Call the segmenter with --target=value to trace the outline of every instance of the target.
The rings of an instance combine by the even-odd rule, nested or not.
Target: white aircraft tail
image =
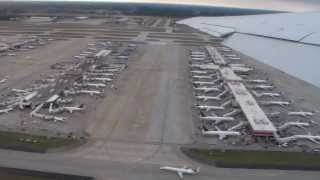
[[[195,170],[195,172],[196,174],[200,172],[200,167],[197,167]]]

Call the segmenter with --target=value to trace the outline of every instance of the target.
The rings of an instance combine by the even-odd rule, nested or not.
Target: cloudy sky
[[[182,4],[180,3],[187,4],[196,4],[205,5],[222,6],[235,7],[248,8],[269,9],[276,10],[280,10],[300,12],[309,11],[320,11],[320,0],[64,0],[67,1],[91,1],[89,2],[98,1],[104,1],[127,2],[138,2],[161,3],[167,3]],[[60,0],[50,0],[53,1],[62,1]],[[18,0],[11,0],[14,1],[20,1]],[[37,0],[40,1],[44,1],[42,0]]]

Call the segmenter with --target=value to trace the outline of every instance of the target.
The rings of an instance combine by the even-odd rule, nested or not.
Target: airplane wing
[[[182,178],[183,180],[183,173],[181,171],[177,171],[177,173],[181,180]]]
[[[320,17],[320,12],[306,12],[304,13],[283,13],[263,15],[238,16],[222,17],[197,17],[185,19],[177,22],[177,24],[184,24],[214,36],[223,37],[228,35],[227,41],[223,41],[224,45],[258,60],[273,66],[285,72],[319,87],[320,87],[320,76],[318,76],[316,80],[313,72],[317,70],[313,60],[320,55],[320,38],[319,21],[314,20]],[[279,66],[274,59],[278,57],[281,57],[282,62],[289,62],[285,65]],[[276,56],[269,52],[275,51],[281,49]],[[301,73],[298,73],[294,67],[299,67]],[[304,61],[300,61],[300,57],[305,57]],[[310,55],[310,51],[318,53]],[[298,24],[300,28],[296,28]],[[315,50],[315,45],[317,46]]]

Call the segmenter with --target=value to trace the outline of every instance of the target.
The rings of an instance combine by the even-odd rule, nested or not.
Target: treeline
[[[0,16],[4,18],[10,16],[15,16],[24,13],[47,13],[51,14],[60,13],[74,13],[97,14],[106,14],[112,12],[120,12],[127,15],[143,15],[180,17],[201,16],[214,16],[247,15],[259,14],[274,13],[275,11],[262,10],[252,9],[230,8],[224,7],[204,6],[182,5],[155,4],[137,3],[114,3],[88,2],[0,2]]]

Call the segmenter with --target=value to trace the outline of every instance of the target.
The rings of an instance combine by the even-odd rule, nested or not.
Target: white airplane
[[[94,78],[90,77],[87,77],[85,74],[83,77],[83,80],[92,81],[101,81],[105,83],[105,82],[109,82],[113,80],[112,78],[97,77],[92,77]]]
[[[212,131],[214,130],[207,130],[204,128],[202,128],[202,135],[207,136],[219,136],[219,140],[222,140],[229,136],[240,136],[241,134],[240,132],[234,131],[224,131],[220,130],[217,126],[214,127],[218,130]]]
[[[304,112],[301,111],[297,112],[288,112],[288,115],[292,116],[296,116],[309,117],[313,116],[315,114],[312,112]]]
[[[274,133],[274,136],[277,142],[281,144],[285,144],[291,142],[291,141],[295,141],[301,139],[303,139],[308,140],[317,144],[320,144],[320,136],[315,135],[311,135],[310,133],[307,135],[295,135],[287,137],[281,137],[276,133]]]
[[[217,83],[215,82],[210,82],[198,81],[194,81],[193,84],[200,85],[214,85]]]
[[[102,87],[106,87],[106,85],[102,83],[80,83],[82,84],[78,83],[74,83],[75,86],[82,87],[94,87],[98,88]]]
[[[200,167],[196,168],[196,169],[188,167],[185,166],[181,168],[178,167],[164,166],[159,168],[161,169],[159,170],[164,170],[168,171],[175,172],[177,173],[180,179],[183,179],[183,175],[185,174],[192,175],[198,174],[200,171]]]
[[[41,104],[37,106],[30,114],[31,117],[37,117],[41,119],[48,120],[53,120],[55,122],[59,121],[60,122],[64,122],[66,118],[62,117],[55,116],[43,114],[38,113],[38,111],[42,108],[44,104]]]
[[[0,80],[0,84],[3,84],[7,82],[8,78],[3,78],[5,79]]]
[[[204,57],[198,58],[192,57],[191,60],[194,61],[204,61],[206,59]]]
[[[259,79],[253,79],[251,80],[245,80],[246,82],[253,83],[267,83],[267,80]]]
[[[240,60],[242,58],[238,57],[229,57],[229,59],[236,60]]]
[[[287,129],[288,128],[292,126],[296,126],[297,127],[302,128],[310,126],[310,125],[309,123],[301,122],[287,122],[277,128],[279,130]]]
[[[190,71],[191,73],[198,74],[207,74],[209,72],[205,71],[199,71],[193,70],[195,71]]]
[[[116,68],[112,68],[108,69],[104,69],[106,73],[107,72],[117,72],[121,70],[122,69]]]
[[[117,59],[128,59],[130,57],[128,56],[117,56]]]
[[[201,100],[205,102],[209,100],[217,100],[218,101],[222,99],[220,97],[212,96],[197,96],[195,97],[199,100]]]
[[[192,75],[192,78],[199,79],[212,79],[214,76],[214,74],[210,75]]]
[[[227,122],[234,121],[236,120],[232,117],[227,117],[221,116],[223,117],[215,116],[200,116],[200,119],[203,120],[210,121],[214,121],[215,124],[218,124],[222,122]]]
[[[82,105],[71,107],[63,107],[63,108],[71,113],[73,113],[75,111],[81,111],[85,110],[85,107],[82,103]]]
[[[92,69],[90,70],[89,71],[89,72],[98,73],[109,73],[121,71],[118,69]]]
[[[89,72],[87,73],[86,74],[86,75],[93,76],[114,76],[114,73],[99,73]]]
[[[13,108],[9,108],[5,109],[2,109],[0,110],[0,114],[8,113],[8,112],[13,110]]]
[[[190,67],[194,67],[199,68],[203,70],[218,70],[219,68],[220,67],[212,63],[207,63],[209,64],[191,64]]]
[[[270,97],[279,97],[282,95],[280,93],[276,93],[262,92],[260,93],[256,91],[252,91],[253,94],[257,97],[261,97],[265,96]]]
[[[261,101],[260,104],[268,106],[269,105],[273,105],[286,106],[290,105],[290,102],[284,101]]]
[[[97,51],[97,49],[95,48],[86,48],[90,51]]]
[[[65,90],[63,91],[65,95],[69,95],[84,94],[88,94],[92,96],[95,95],[100,95],[104,92],[93,90]]]
[[[194,107],[200,108],[198,109],[208,111],[215,110],[224,110],[224,107],[222,106],[216,106],[202,105],[197,105]]]
[[[189,53],[194,54],[207,54],[205,52],[199,51],[192,51]]]
[[[204,53],[191,53],[190,56],[193,57],[193,56],[196,57],[204,57],[207,55]]]
[[[237,57],[237,55],[233,54],[224,54],[225,57]]]
[[[103,93],[99,91],[89,90],[80,90],[79,92],[81,93],[88,94],[92,96],[95,95],[99,95]]]
[[[252,69],[254,68],[245,67],[235,66],[231,66],[231,68],[234,72],[243,73],[247,73],[254,70]]]
[[[218,92],[221,90],[217,87],[195,87],[194,90],[201,91],[205,93],[214,92]]]
[[[253,89],[258,89],[269,90],[275,88],[273,86],[269,85],[256,85],[252,86],[249,86]]]

